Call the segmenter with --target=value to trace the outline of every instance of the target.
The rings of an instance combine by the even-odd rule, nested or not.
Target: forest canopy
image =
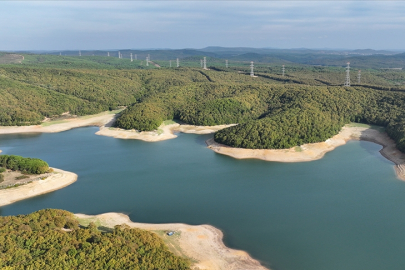
[[[367,70],[362,72],[362,83],[352,83],[352,87],[340,86],[344,79],[344,69],[336,67],[290,66],[285,76],[281,76],[279,70],[274,67],[258,66],[255,79],[249,76],[247,66],[227,68],[213,67],[209,70],[193,68],[129,69],[68,68],[52,67],[52,61],[45,60],[46,65],[41,67],[40,63],[23,66],[14,64],[0,66],[0,102],[4,105],[0,107],[0,125],[21,125],[38,124],[46,117],[56,117],[64,112],[76,115],[92,114],[122,106],[128,107],[120,115],[115,123],[116,127],[143,131],[156,130],[163,121],[176,119],[188,124],[201,125],[213,125],[237,123],[238,125],[218,131],[215,135],[215,141],[234,147],[253,148],[287,148],[307,143],[323,141],[338,133],[344,124],[352,121],[384,126],[401,151],[405,151],[404,117],[405,93],[405,72],[395,70]]]
[[[87,227],[81,227],[72,213],[63,210],[45,209],[27,215],[9,216],[0,216],[0,269],[7,269],[120,269],[143,270],[151,269],[174,270],[183,270],[190,269],[190,262],[171,253],[160,238],[155,234],[144,230],[117,225],[111,232],[101,232],[93,222]]]
[[[48,172],[50,168],[49,167],[48,163],[40,159],[34,158],[25,158],[20,156],[12,155],[0,155],[0,167],[1,167],[16,171],[20,171],[24,173],[38,174],[42,174]]]

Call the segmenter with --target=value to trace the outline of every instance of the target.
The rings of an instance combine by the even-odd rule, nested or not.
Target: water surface
[[[167,223],[210,224],[224,231],[226,245],[245,250],[265,265],[275,270],[358,270],[405,269],[405,183],[396,179],[392,164],[379,154],[380,146],[372,143],[353,141],[328,153],[322,160],[300,163],[279,163],[256,160],[238,160],[217,154],[206,148],[204,141],[212,135],[179,134],[177,139],[153,143],[131,140],[124,140],[94,135],[98,128],[87,127],[54,134],[0,135],[0,148],[4,154],[13,154],[44,159],[52,166],[77,173],[79,177],[77,182],[61,190],[22,201],[0,208],[0,215],[26,214],[44,208],[61,208],[75,213],[96,214],[108,212],[121,212],[129,215],[132,221],[151,223]]]

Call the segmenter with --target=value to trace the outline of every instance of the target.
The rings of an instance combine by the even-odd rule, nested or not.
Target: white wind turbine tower
[[[177,65],[178,68],[179,66],[179,58],[176,59]]]
[[[134,54],[130,53],[130,61],[133,62],[133,55]]]

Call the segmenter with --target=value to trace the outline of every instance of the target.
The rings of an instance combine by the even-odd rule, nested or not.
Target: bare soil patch
[[[43,180],[34,181],[30,183],[21,186],[4,189],[0,189],[0,206],[8,205],[14,202],[47,193],[60,189],[69,185],[73,183],[77,180],[77,175],[73,173],[54,168],[52,168],[53,172],[47,177]]]
[[[0,64],[7,64],[20,63],[24,60],[24,56],[17,54],[3,54],[5,55],[0,55]]]
[[[25,184],[25,183],[33,181],[37,181],[41,179],[45,179],[51,175],[51,173],[39,174],[41,175],[33,174],[24,174],[19,171],[6,170],[6,171],[2,173],[4,176],[4,181],[0,183],[0,188],[4,186],[9,186]]]

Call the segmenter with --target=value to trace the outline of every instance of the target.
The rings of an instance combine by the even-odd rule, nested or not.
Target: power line
[[[346,73],[346,77],[344,86],[349,87],[350,87],[350,62],[347,62]]]

